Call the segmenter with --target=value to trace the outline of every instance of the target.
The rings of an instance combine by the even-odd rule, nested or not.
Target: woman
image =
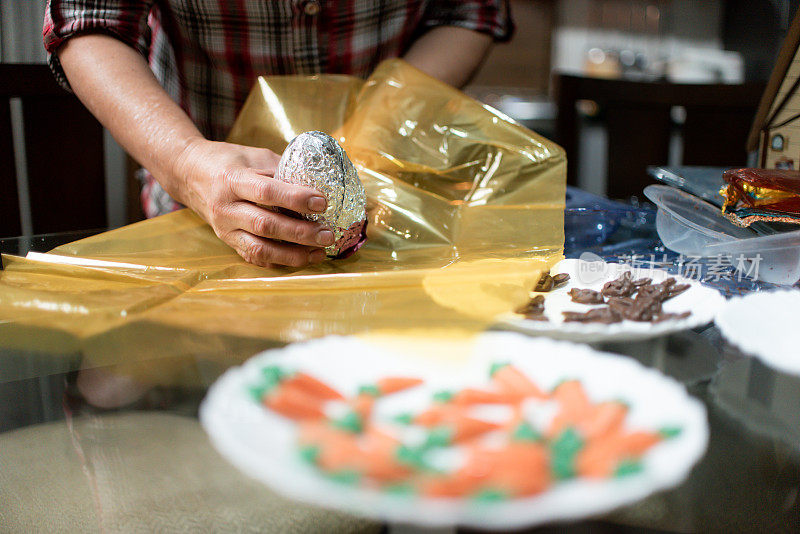
[[[143,193],[146,214],[153,216],[186,204],[211,225],[217,235],[248,261],[258,265],[278,264],[300,266],[324,260],[324,247],[334,241],[333,233],[316,223],[297,219],[257,206],[279,206],[302,214],[325,211],[325,197],[311,189],[291,185],[272,179],[280,156],[270,151],[222,142],[258,74],[313,74],[327,72],[366,77],[383,58],[400,57],[431,75],[460,88],[480,66],[493,41],[509,38],[511,24],[504,0],[352,0],[348,1],[326,0],[49,0],[45,16],[44,41],[55,76],[73,91],[128,152],[150,172]]]

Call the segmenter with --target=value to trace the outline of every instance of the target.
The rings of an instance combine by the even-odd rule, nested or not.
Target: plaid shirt
[[[489,34],[496,40],[507,40],[512,30],[504,0],[142,0],[47,0],[43,33],[50,64],[58,80],[68,88],[55,51],[70,37],[85,33],[106,33],[135,48],[146,57],[156,77],[168,93],[187,113],[206,137],[217,140],[224,139],[258,75],[337,73],[367,77],[382,59],[401,56],[421,33],[435,26],[455,26]],[[143,191],[143,202],[147,216],[157,215],[178,207],[148,174]]]

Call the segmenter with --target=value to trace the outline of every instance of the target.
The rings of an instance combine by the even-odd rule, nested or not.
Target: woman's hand
[[[272,206],[302,214],[323,212],[327,206],[325,198],[314,189],[285,183],[274,178],[280,157],[272,151],[197,138],[189,142],[176,162],[174,174],[182,183],[183,201],[210,224],[219,237],[238,252],[246,261],[263,266],[278,264],[298,267],[322,261],[325,256],[324,247],[334,243],[334,234],[323,225],[289,216],[263,207]]]

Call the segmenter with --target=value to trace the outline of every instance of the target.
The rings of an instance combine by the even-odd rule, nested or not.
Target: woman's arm
[[[293,218],[262,208],[257,205],[278,206],[300,213],[323,212],[327,206],[324,197],[312,189],[286,184],[273,178],[280,156],[268,150],[206,140],[189,118],[161,87],[143,57],[135,50],[115,38],[100,34],[88,34],[70,38],[58,51],[58,57],[73,90],[80,99],[126,150],[151,173],[174,199],[191,208],[210,224],[218,236],[237,251],[245,260],[260,265],[277,264],[299,266],[325,259],[323,247],[335,241],[332,232],[319,224]]]
[[[439,26],[427,32],[414,43],[404,57],[410,64],[432,76],[458,88],[465,86],[482,64],[492,45],[492,37],[486,34],[454,26]]]

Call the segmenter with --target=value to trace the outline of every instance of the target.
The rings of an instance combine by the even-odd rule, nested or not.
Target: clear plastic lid
[[[771,235],[758,235],[752,229],[738,227],[729,221],[720,213],[720,209],[694,196],[669,186],[652,185],[645,188],[644,193],[659,209],[656,220],[656,225],[659,236],[667,248],[688,256],[742,258],[744,266],[757,273],[758,279],[777,284],[794,284],[800,277],[800,229]],[[757,266],[752,268],[755,261]]]
[[[720,209],[689,194],[669,186],[651,185],[644,189],[645,196],[658,206],[659,210],[656,223],[659,236],[667,247],[682,254],[705,256],[705,248],[709,245],[740,239],[752,238],[757,235],[751,230],[736,226],[721,215]]]

